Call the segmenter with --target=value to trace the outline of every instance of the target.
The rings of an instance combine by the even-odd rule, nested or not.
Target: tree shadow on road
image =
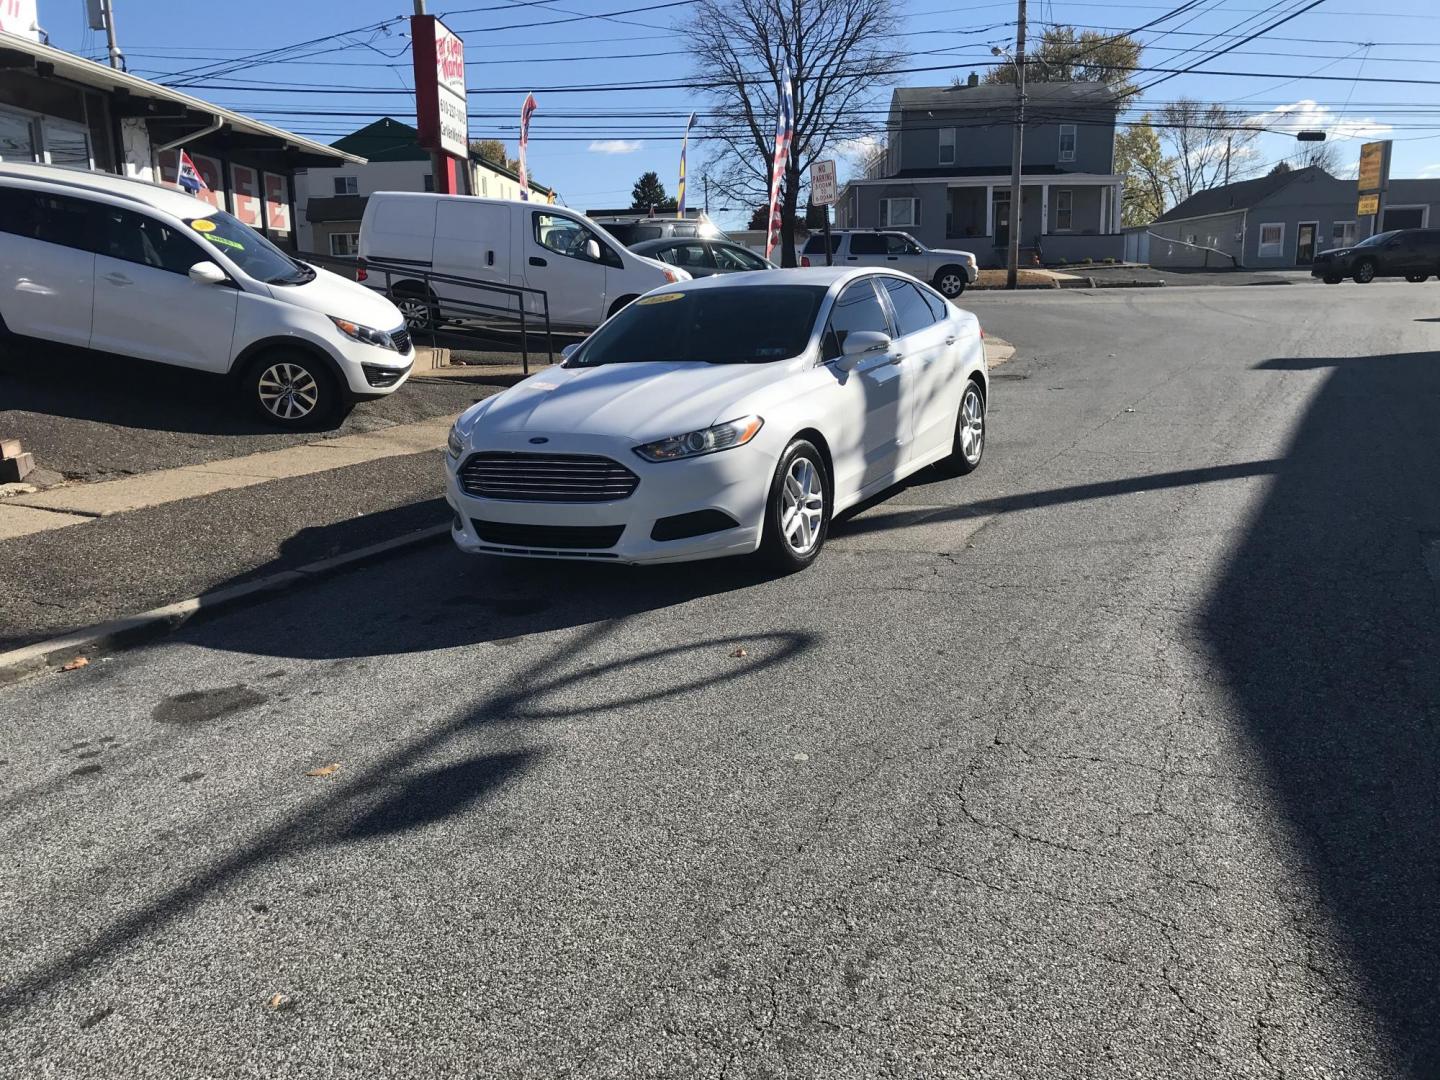
[[[1440,354],[1414,353],[1339,359],[1281,358],[1257,365],[1264,371],[1330,370],[1298,427],[1268,495],[1225,567],[1202,615],[1202,626],[1244,718],[1241,733],[1268,773],[1281,826],[1307,864],[1314,893],[1333,917],[1333,933],[1347,948],[1368,989],[1368,1004],[1397,1052],[1397,1070],[1417,1079],[1440,1074],[1440,713]],[[1336,989],[1348,979],[1333,971]]]

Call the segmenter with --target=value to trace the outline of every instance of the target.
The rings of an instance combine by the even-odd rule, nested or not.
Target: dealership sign
[[[40,42],[40,29],[38,21],[36,0],[0,0],[0,31],[27,37],[37,42]]]
[[[419,141],[421,146],[463,158],[469,155],[464,50],[463,41],[434,16],[414,15],[411,23]]]

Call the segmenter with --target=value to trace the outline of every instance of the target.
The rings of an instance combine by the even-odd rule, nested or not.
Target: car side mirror
[[[202,285],[218,285],[225,284],[229,279],[225,272],[216,264],[208,260],[198,262],[191,266],[187,272],[190,280]]]
[[[887,334],[876,331],[852,331],[846,335],[841,351],[841,355],[836,362],[840,369],[846,371],[854,370],[864,359],[887,352],[891,346],[891,338]]]
[[[584,250],[588,258],[592,261],[598,262],[601,261],[601,250],[599,242],[592,238],[585,241]]]
[[[577,342],[566,345],[562,350],[562,362],[567,361],[582,347],[583,342]]]

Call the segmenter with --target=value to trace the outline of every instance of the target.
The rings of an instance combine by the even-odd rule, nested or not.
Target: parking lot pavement
[[[832,545],[808,572],[771,580],[735,563],[650,569],[466,560],[443,543],[184,630],[164,642],[0,689],[6,736],[0,773],[0,1021],[7,1058],[28,1074],[73,1077],[301,1076],[574,1078],[1301,1077],[1426,1080],[1440,1061],[1440,808],[1439,668],[1440,508],[1435,311],[1401,288],[1366,293],[1361,303],[1310,289],[1279,317],[1264,290],[1155,290],[978,297],[967,301],[1020,351],[995,377],[986,463],[962,481],[924,474],[835,527]]]

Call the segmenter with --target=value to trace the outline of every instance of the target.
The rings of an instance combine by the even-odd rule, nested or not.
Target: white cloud
[[[1440,178],[1440,161],[1439,162],[1426,166],[1419,170],[1418,178]]]
[[[1245,124],[1262,127],[1292,135],[1302,130],[1324,130],[1329,139],[1373,138],[1391,132],[1392,126],[1369,118],[1342,118],[1335,115],[1333,110],[1312,100],[1307,99],[1247,117]]]
[[[855,138],[843,140],[834,145],[834,151],[837,156],[860,166],[868,162],[884,145],[881,139],[874,135],[863,135]]]
[[[612,139],[593,141],[589,143],[588,148],[590,152],[614,155],[621,155],[635,153],[643,148],[643,142],[636,140]]]

